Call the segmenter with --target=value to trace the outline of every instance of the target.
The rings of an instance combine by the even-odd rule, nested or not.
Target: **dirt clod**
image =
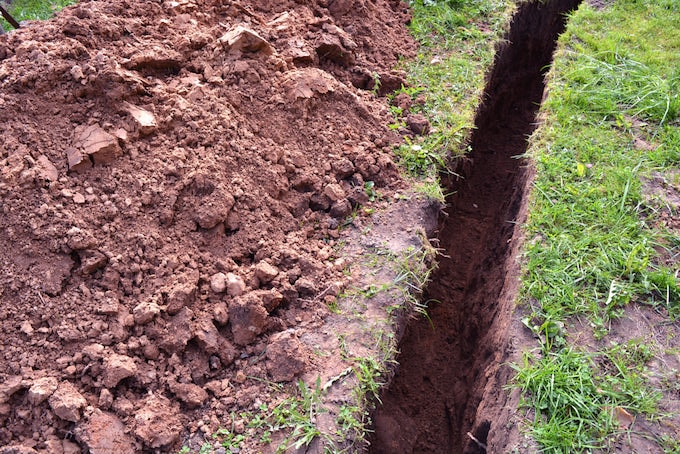
[[[34,381],[28,391],[28,401],[35,406],[39,405],[46,400],[57,390],[58,384],[58,380],[53,377],[44,377]]]
[[[305,348],[292,331],[284,331],[271,336],[266,355],[267,358],[266,367],[274,382],[284,382],[291,381],[298,375],[304,371],[306,366],[306,355]]]
[[[152,448],[160,448],[172,445],[179,437],[181,429],[181,425],[178,407],[171,404],[170,400],[162,396],[152,395],[142,401],[139,409],[134,416],[135,424],[135,428],[134,433],[148,446]]]
[[[50,407],[58,417],[67,421],[78,422],[81,418],[81,411],[87,404],[86,400],[70,382],[63,381],[59,384],[56,390],[48,399]]]
[[[91,454],[106,454],[110,453],[133,454],[139,451],[140,446],[136,442],[132,436],[126,433],[124,424],[116,415],[98,410],[94,410],[94,412],[88,417],[86,422],[79,424],[76,429],[76,435],[78,440],[88,449]]]
[[[134,376],[137,372],[137,365],[134,359],[128,356],[113,353],[104,360],[103,371],[103,377],[102,384],[108,388],[112,388],[118,385],[122,379]]]

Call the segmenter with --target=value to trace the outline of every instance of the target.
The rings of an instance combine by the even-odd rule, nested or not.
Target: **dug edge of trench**
[[[399,343],[396,374],[381,396],[382,403],[374,413],[374,428],[369,453],[439,453],[538,452],[534,443],[520,432],[521,417],[517,412],[520,390],[508,391],[506,387],[513,373],[509,363],[519,360],[519,352],[535,343],[528,332],[522,329],[520,309],[515,307],[520,271],[518,257],[522,241],[521,225],[526,217],[528,188],[532,172],[531,163],[523,157],[528,145],[527,139],[537,126],[536,117],[545,89],[544,77],[551,63],[557,40],[566,27],[567,15],[578,7],[582,0],[531,1],[520,4],[510,23],[504,40],[498,44],[494,64],[488,76],[483,101],[476,115],[475,128],[470,140],[472,152],[458,163],[455,173],[463,177],[449,177],[447,208],[439,223],[439,241],[444,253],[432,281],[423,295],[433,302],[428,311],[429,316],[408,324]]]
[[[342,252],[348,270],[352,275],[353,285],[336,301],[337,305],[319,328],[301,335],[300,340],[309,350],[323,356],[324,364],[320,371],[304,374],[301,378],[308,390],[320,397],[311,419],[319,435],[308,445],[297,448],[288,445],[287,453],[365,452],[369,420],[367,412],[375,400],[378,387],[387,385],[397,351],[397,343],[417,308],[419,292],[418,286],[425,283],[427,276],[435,265],[436,248],[430,241],[436,233],[438,218],[442,208],[440,203],[417,193],[406,191],[396,194],[369,218],[356,218],[348,228],[348,237]],[[352,409],[358,424],[343,428],[342,409]],[[287,433],[275,433],[266,450],[281,445]]]

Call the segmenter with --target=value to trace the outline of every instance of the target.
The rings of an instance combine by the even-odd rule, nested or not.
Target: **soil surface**
[[[83,1],[49,21],[29,23],[0,37],[0,343],[0,445],[21,452],[172,452],[191,439],[239,424],[231,416],[271,401],[268,382],[292,382],[303,376],[314,376],[331,361],[315,356],[303,338],[317,331],[329,313],[328,305],[352,280],[338,252],[348,229],[342,230],[346,219],[370,201],[364,184],[372,181],[386,205],[394,191],[403,188],[390,148],[402,138],[385,126],[391,121],[383,95],[402,86],[403,74],[392,70],[400,56],[412,56],[415,48],[405,29],[410,13],[396,0],[226,1],[185,0],[160,2]]]

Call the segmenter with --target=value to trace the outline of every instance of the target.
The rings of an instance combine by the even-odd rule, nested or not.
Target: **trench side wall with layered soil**
[[[438,270],[425,294],[427,300],[434,301],[429,308],[429,317],[416,320],[407,326],[399,346],[398,367],[391,383],[381,397],[382,403],[374,414],[374,432],[370,453],[459,453],[508,452],[530,441],[521,440],[516,412],[518,392],[511,393],[505,387],[511,377],[511,370],[507,363],[515,358],[522,345],[534,342],[527,333],[522,331],[515,305],[520,270],[517,258],[521,241],[521,224],[525,218],[526,198],[532,167],[524,156],[528,137],[536,128],[536,115],[543,96],[545,74],[550,66],[557,39],[566,26],[567,14],[579,5],[580,0],[554,0],[522,3],[514,14],[504,40],[498,45],[494,64],[488,76],[483,99],[476,116],[475,129],[470,140],[471,150],[454,176],[448,176],[448,207],[440,218],[439,237],[442,253]]]

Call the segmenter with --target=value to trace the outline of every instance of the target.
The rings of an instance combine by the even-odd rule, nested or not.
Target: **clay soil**
[[[49,21],[31,23],[0,38],[0,445],[10,452],[174,452],[191,439],[237,423],[231,416],[269,402],[269,382],[292,382],[323,367],[326,360],[315,356],[298,339],[316,328],[329,313],[328,305],[351,281],[337,255],[346,218],[370,202],[363,184],[372,181],[385,200],[403,186],[390,147],[402,139],[385,126],[391,121],[383,95],[401,86],[404,76],[392,70],[400,56],[412,56],[415,47],[404,28],[409,18],[406,6],[395,0],[213,1],[195,0],[144,2],[109,0],[80,2]]]

